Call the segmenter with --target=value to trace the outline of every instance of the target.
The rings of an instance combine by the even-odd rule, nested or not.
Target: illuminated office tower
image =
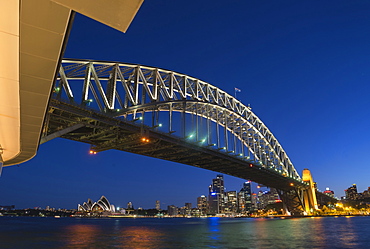
[[[200,211],[201,215],[204,215],[208,213],[208,206],[207,197],[204,195],[203,195],[197,198],[197,207]]]
[[[127,205],[127,209],[134,209],[133,206],[132,202],[128,202]]]
[[[178,208],[176,206],[172,205],[171,205],[167,207],[167,211],[169,216],[177,216],[178,214]]]
[[[238,192],[237,196],[238,212],[241,213],[245,213],[245,201],[244,192],[240,191],[241,192]]]
[[[358,199],[358,195],[357,188],[356,184],[353,184],[351,188],[350,186],[349,188],[345,190],[346,198],[346,199],[351,200],[356,200]]]
[[[251,182],[249,181],[243,183],[243,187],[241,189],[239,193],[244,196],[244,207],[245,208],[241,209],[241,205],[239,205],[239,208],[241,212],[250,212],[252,209],[252,197],[251,186]]]
[[[212,180],[212,184],[209,187],[209,212],[212,214],[224,213],[225,201],[225,192],[223,175],[217,175],[217,177],[216,178]]]
[[[158,200],[156,200],[156,205],[155,206],[156,210],[160,210],[160,201]]]
[[[237,201],[237,192],[235,191],[228,191],[227,193],[226,191],[227,201],[225,207],[225,213],[234,214],[236,213],[238,208]]]
[[[185,203],[185,207],[184,205],[185,209],[191,210],[192,208],[192,203]]]

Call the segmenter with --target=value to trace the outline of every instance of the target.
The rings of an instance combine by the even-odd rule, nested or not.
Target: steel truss
[[[153,113],[167,111],[172,117],[172,112],[188,113],[206,119],[205,123],[211,121],[222,127],[236,137],[232,139],[223,138],[223,145],[220,141],[221,134],[206,134],[208,142],[212,145],[211,136],[216,137],[215,141],[216,146],[235,153],[238,146],[240,154],[268,168],[279,171],[283,175],[297,179],[301,179],[286,153],[275,137],[259,118],[252,112],[250,107],[244,105],[237,99],[216,87],[198,79],[171,71],[146,66],[109,62],[98,62],[75,60],[63,60],[58,81],[56,87],[56,96],[60,98],[64,92],[69,101],[87,106],[93,101],[100,111],[108,114],[115,113],[115,118],[131,116],[133,120],[147,111]],[[82,87],[82,93],[75,94],[73,85],[79,80]],[[177,120],[170,120],[169,123],[182,122]],[[184,131],[181,137],[186,137]],[[244,146],[235,145],[237,142]],[[207,133],[211,132],[209,127]],[[197,123],[202,122],[197,119]]]
[[[224,167],[234,168],[232,175],[251,180],[282,190],[281,195],[285,196],[293,190],[297,192],[307,188],[307,184],[303,182],[286,153],[275,137],[259,118],[253,113],[251,109],[232,96],[216,87],[198,79],[171,71],[157,68],[132,64],[76,60],[63,60],[55,86],[49,112],[49,122],[44,131],[44,137],[55,137],[51,133],[63,134],[62,137],[92,144],[94,151],[101,151],[109,149],[118,149],[183,163],[230,174]],[[257,178],[235,172],[245,169],[246,164],[263,172],[263,177]],[[142,136],[151,137],[149,147],[139,141]],[[281,184],[275,183],[271,185],[269,181],[280,181]],[[184,159],[184,152],[188,153],[188,157]],[[213,161],[213,166],[206,166]],[[239,169],[238,164],[245,165]],[[102,118],[110,121],[107,124]],[[117,124],[125,124],[123,128]]]

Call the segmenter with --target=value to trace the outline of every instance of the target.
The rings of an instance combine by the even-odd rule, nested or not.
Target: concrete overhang
[[[35,156],[38,148],[50,96],[71,25],[74,10],[119,30],[125,32],[142,4],[143,0],[97,0],[93,1],[83,0],[20,0],[16,1],[0,0],[1,5],[0,13],[0,151],[5,166],[17,164],[24,162]]]

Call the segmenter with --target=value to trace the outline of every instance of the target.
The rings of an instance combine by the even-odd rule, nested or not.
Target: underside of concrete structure
[[[1,0],[0,15],[0,125],[0,137],[1,165],[7,166],[21,163],[30,159],[35,155],[38,148],[46,111],[50,97],[51,91],[64,50],[75,11],[97,20],[121,31],[125,32],[142,4],[143,0],[105,0],[93,1],[81,0],[77,1],[67,0]]]

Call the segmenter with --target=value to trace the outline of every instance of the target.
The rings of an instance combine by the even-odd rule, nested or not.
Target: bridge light
[[[160,124],[158,124],[159,127],[163,127],[162,126],[161,122]]]
[[[249,167],[253,167],[253,164],[249,164]]]
[[[54,90],[55,93],[59,93],[60,89],[60,87],[56,87]]]
[[[93,150],[89,150],[89,154],[93,154],[91,155],[96,154],[97,154],[97,152]]]
[[[142,120],[143,118],[144,117],[140,117],[133,119],[133,122],[135,122],[139,120]]]
[[[290,183],[290,186],[294,186],[294,183]]]
[[[141,141],[146,143],[150,142],[149,138],[143,137],[142,137]]]

